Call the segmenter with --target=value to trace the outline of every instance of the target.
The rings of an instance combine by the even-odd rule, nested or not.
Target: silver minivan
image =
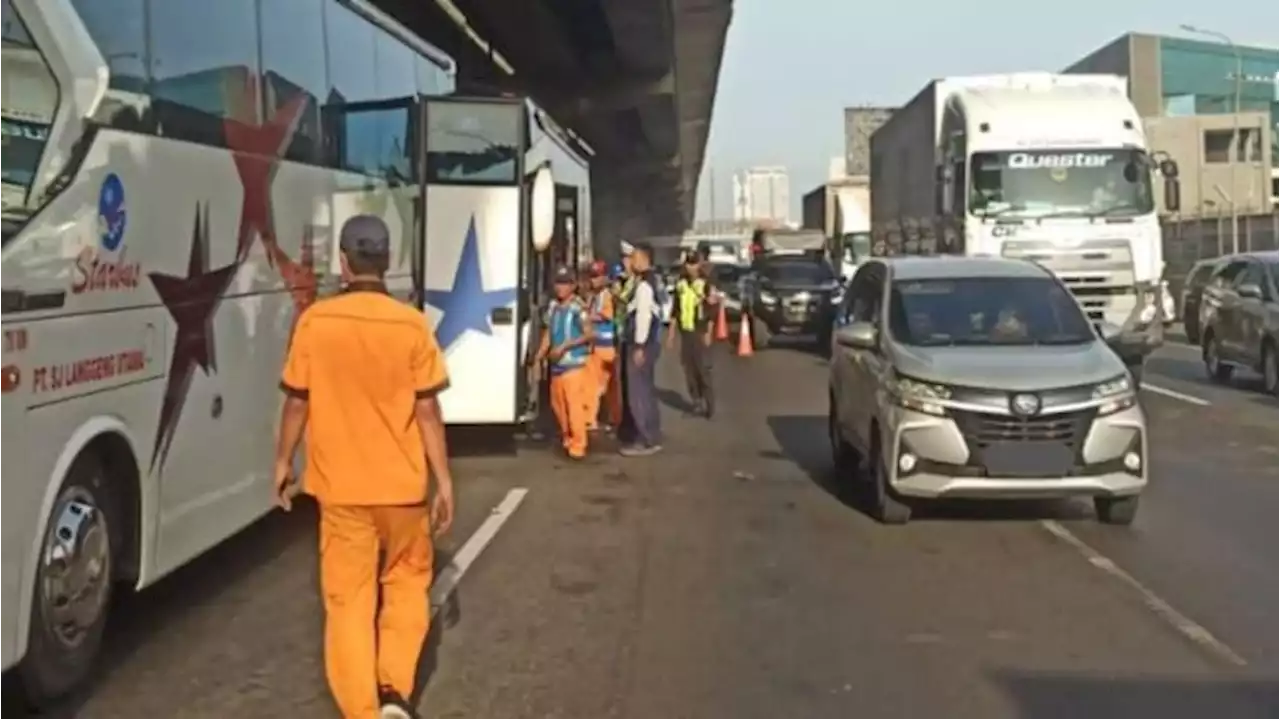
[[[860,267],[846,291],[833,336],[829,385],[829,431],[835,468],[840,478],[867,482],[874,516],[884,523],[903,523],[911,519],[910,499],[961,498],[1000,499],[1092,497],[1100,521],[1113,524],[1132,523],[1148,475],[1147,425],[1129,373],[1067,289],[1051,273],[1029,261],[970,257],[877,258]]]

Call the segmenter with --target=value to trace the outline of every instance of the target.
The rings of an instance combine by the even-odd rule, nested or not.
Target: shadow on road
[[[833,470],[828,437],[827,418],[822,416],[799,416],[768,416],[767,423],[784,456],[803,470],[815,484],[846,506],[870,516],[870,490],[860,476],[836,477]],[[1075,520],[1092,517],[1092,510],[1080,502],[1065,500],[1015,500],[993,501],[967,500],[938,500],[913,503],[912,520],[937,521],[973,520],[988,521],[1031,521],[1045,519]]]
[[[1277,682],[1273,679],[1220,679],[1036,673],[1010,670],[991,671],[991,679],[1010,695],[1017,709],[1017,716],[1027,719],[1130,719],[1136,717],[1159,717],[1163,719],[1248,719],[1278,716],[1280,705],[1277,701]]]
[[[1256,373],[1245,369],[1238,369],[1230,381],[1223,383],[1214,382],[1207,377],[1203,363],[1198,358],[1186,357],[1150,356],[1147,361],[1145,378],[1159,385],[1161,377],[1167,377],[1199,387],[1210,388],[1235,389],[1252,392],[1263,393],[1263,378]]]

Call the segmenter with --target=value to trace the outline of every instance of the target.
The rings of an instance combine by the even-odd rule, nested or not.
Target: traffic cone
[[[740,328],[737,355],[740,357],[748,357],[753,355],[754,350],[749,325],[749,318],[744,314],[740,321]]]
[[[715,330],[715,339],[718,341],[724,341],[729,339],[729,332],[727,324],[726,308],[722,299],[718,304],[718,311]]]

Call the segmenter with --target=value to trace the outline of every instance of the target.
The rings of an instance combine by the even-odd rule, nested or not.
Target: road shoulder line
[[[1136,593],[1150,611],[1194,644],[1214,657],[1235,667],[1247,667],[1247,661],[1205,628],[1179,611],[1148,588],[1110,559],[1093,548],[1056,520],[1041,520],[1040,525],[1058,539],[1072,547],[1092,565]]]
[[[1153,384],[1144,381],[1141,385],[1141,389],[1198,406],[1210,406],[1211,402],[1202,398],[1180,392],[1161,386]]]
[[[445,604],[469,568],[520,506],[528,493],[527,488],[513,488],[507,492],[502,501],[498,503],[480,526],[463,544],[453,556],[449,564],[439,573],[430,590],[431,614],[433,618]]]

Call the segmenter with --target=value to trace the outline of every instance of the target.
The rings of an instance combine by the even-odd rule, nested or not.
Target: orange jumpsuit
[[[621,421],[621,388],[614,375],[617,352],[614,342],[614,298],[609,289],[605,288],[596,293],[591,300],[591,318],[595,334],[592,351],[588,365],[595,390],[588,395],[587,417],[590,429],[596,427],[603,399],[610,424],[616,428]]]
[[[416,401],[442,391],[448,383],[443,354],[420,312],[390,297],[380,283],[353,283],[343,295],[315,303],[300,316],[280,384],[287,394],[307,401],[305,489],[320,506],[319,558],[321,588],[325,610],[325,667],[330,688],[343,719],[379,719],[381,693],[394,693],[407,700],[413,695],[416,671],[430,623],[429,590],[433,577],[433,542],[427,505],[428,477],[420,430],[412,418]]]

